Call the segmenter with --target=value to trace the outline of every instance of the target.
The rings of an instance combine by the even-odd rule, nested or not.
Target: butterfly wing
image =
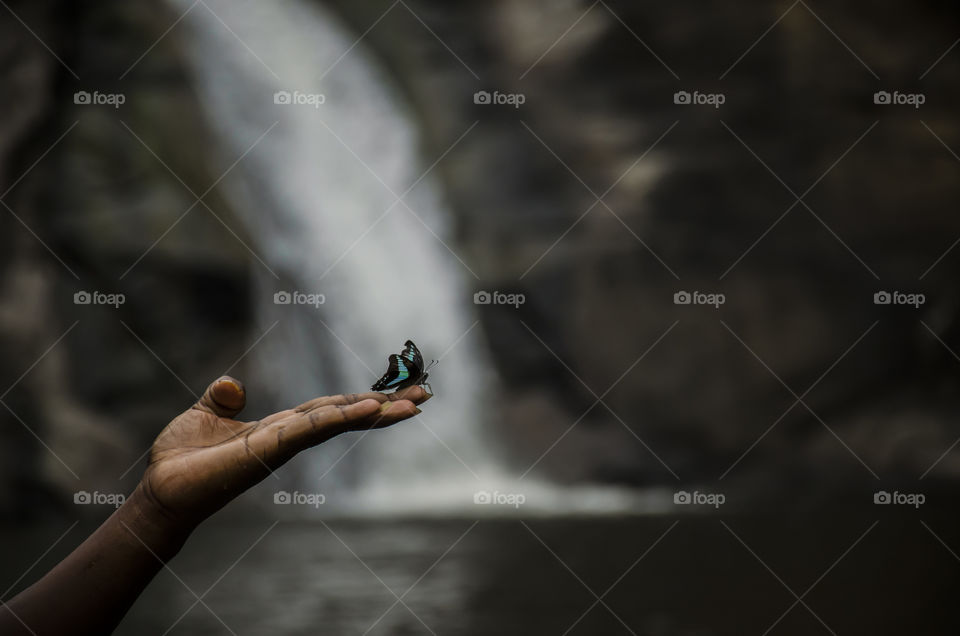
[[[411,376],[418,377],[424,369],[424,363],[421,353],[415,344],[410,339],[405,342],[404,348],[400,355],[408,364],[410,368]]]
[[[401,355],[391,354],[388,359],[388,368],[386,372],[377,382],[372,385],[371,390],[378,391],[397,387],[411,377],[411,371],[408,363]]]

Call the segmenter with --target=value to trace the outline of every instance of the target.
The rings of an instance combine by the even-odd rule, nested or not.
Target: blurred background
[[[960,290],[960,124],[957,120],[960,12],[949,2],[632,3],[623,1],[245,0],[5,1],[0,9],[0,439],[1,599],[16,594],[75,546],[137,485],[153,437],[223,372],[246,382],[249,420],[323,394],[365,391],[409,337],[432,360],[433,399],[418,418],[393,429],[343,437],[306,452],[205,524],[132,610],[117,633],[128,634],[648,634],[652,635],[957,633],[960,621],[950,608],[960,583],[960,530],[955,509],[960,468]]]

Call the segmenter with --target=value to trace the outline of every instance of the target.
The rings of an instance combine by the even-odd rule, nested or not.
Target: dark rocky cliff
[[[128,470],[147,448],[161,425],[196,398],[175,376],[197,391],[230,364],[223,343],[247,335],[250,315],[247,253],[189,191],[203,193],[219,176],[210,167],[210,143],[202,113],[183,69],[176,32],[157,40],[177,17],[159,2],[81,4],[54,2],[9,4],[30,30],[6,12],[1,21],[3,102],[0,123],[0,181],[8,209],[0,216],[3,266],[0,288],[2,370],[4,397],[0,474],[0,512],[41,512],[54,506],[51,494],[62,504],[84,476],[84,486],[116,489],[120,474],[131,488],[142,469]],[[76,291],[123,293],[128,301],[118,308],[74,305]],[[76,91],[124,94],[121,117],[110,106],[75,103]],[[213,189],[203,201],[228,221],[232,214]],[[144,256],[148,247],[162,234],[163,238]],[[148,56],[134,63],[156,41]]]

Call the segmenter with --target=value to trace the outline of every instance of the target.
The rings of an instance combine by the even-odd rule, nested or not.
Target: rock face
[[[463,259],[481,276],[476,289],[523,292],[528,302],[518,309],[482,305],[478,312],[505,387],[504,417],[498,433],[523,469],[574,425],[536,467],[566,479],[596,478],[644,483],[730,479],[806,480],[917,479],[953,442],[958,347],[955,251],[936,262],[960,235],[957,173],[958,126],[951,112],[960,57],[954,51],[936,62],[955,40],[958,15],[939,3],[918,3],[881,13],[865,2],[822,8],[790,3],[685,7],[642,3],[557,3],[533,0],[458,5],[428,0],[393,7],[364,37],[394,70],[423,117],[428,164],[476,120],[480,123],[439,164],[457,210]],[[367,31],[391,4],[334,2],[357,32]],[[880,290],[924,293],[927,302],[918,309],[873,304]],[[677,291],[723,293],[726,301],[720,308],[673,304]],[[924,94],[922,107],[874,103],[875,91]],[[524,95],[522,106],[474,103],[475,91]],[[950,453],[929,474],[955,479],[960,465]],[[702,102],[722,94],[722,105],[674,103],[679,90]]]
[[[45,333],[52,330],[41,322],[50,315],[44,295],[51,283],[52,274],[37,270],[35,265],[42,257],[43,249],[17,219],[34,219],[37,215],[35,207],[28,208],[36,196],[36,188],[10,191],[16,180],[30,163],[23,150],[37,134],[37,126],[49,115],[51,107],[50,93],[56,74],[42,46],[15,22],[4,19],[0,24],[0,56],[2,60],[4,89],[0,98],[0,191],[4,205],[0,238],[0,253],[3,259],[3,276],[0,286],[0,346],[5,363],[0,371],[4,404],[3,426],[0,432],[0,511],[13,512],[44,495],[36,477],[43,450],[10,412],[14,410],[22,420],[36,421],[38,408],[32,396],[9,389],[41,349]],[[47,21],[52,3],[32,3],[24,17],[36,21]]]
[[[132,468],[159,429],[229,365],[223,344],[246,336],[250,317],[247,252],[219,221],[239,228],[214,188],[199,205],[193,202],[213,184],[226,166],[212,165],[205,124],[181,63],[176,33],[159,38],[177,17],[155,2],[109,2],[82,9],[63,2],[11,3],[11,8],[37,35],[41,42],[9,15],[2,22],[4,100],[0,136],[0,181],[10,210],[3,210],[0,340],[3,352],[4,417],[0,488],[0,511],[9,514],[38,513],[69,501],[69,493],[79,490],[114,492],[134,483],[143,468]],[[124,294],[126,302],[118,307],[75,304],[75,292]],[[120,116],[110,104],[84,104],[77,91],[124,96]]]
[[[956,38],[958,16],[942,3],[915,3],[887,13],[864,1],[820,8],[800,4],[702,5],[695,11],[673,5],[516,0],[450,5],[439,0],[359,3],[328,1],[392,70],[423,123],[425,166],[449,151],[437,165],[456,213],[457,254],[479,276],[474,289],[526,295],[522,306],[481,305],[476,308],[502,385],[502,412],[493,434],[516,466],[568,481],[596,480],[649,485],[724,479],[773,484],[919,478],[960,476],[955,452],[937,460],[954,442],[960,343],[957,251],[949,250],[960,235],[955,82],[960,62],[956,49],[937,61]],[[223,344],[251,336],[250,265],[240,226],[216,187],[195,204],[230,164],[218,160],[181,60],[175,14],[155,0],[98,3],[95,8],[51,0],[9,5],[37,37],[8,15],[0,21],[0,176],[3,274],[0,278],[0,346],[3,354],[0,444],[0,513],[47,510],[67,492],[115,482],[148,446],[154,432],[233,362]],[[75,104],[77,90],[124,96],[121,123],[110,105]],[[926,294],[920,308],[873,304],[878,291]],[[80,290],[126,295],[120,308],[73,304]],[[875,91],[925,96],[923,106],[874,103]],[[721,306],[675,304],[675,293],[724,294]]]

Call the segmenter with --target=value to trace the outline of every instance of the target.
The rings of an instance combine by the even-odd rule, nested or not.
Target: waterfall
[[[450,217],[435,175],[424,172],[435,158],[425,159],[418,150],[417,127],[394,86],[361,43],[317,2],[298,0],[272,4],[243,0],[168,0],[184,18],[188,59],[200,98],[222,153],[215,175],[242,157],[220,186],[251,237],[259,327],[264,330],[279,323],[248,355],[256,392],[271,389],[266,408],[282,409],[318,394],[363,391],[386,369],[386,355],[398,352],[407,338],[415,340],[426,358],[443,357],[430,379],[436,394],[418,418],[366,436],[337,438],[294,460],[295,488],[326,493],[327,502],[353,513],[442,512],[502,513],[503,507],[473,507],[473,494],[484,489],[526,493],[530,509],[609,511],[637,508],[637,495],[608,488],[558,488],[529,479],[519,482],[501,470],[483,435],[484,407],[493,403],[478,327],[472,313],[473,275],[459,259],[450,241]],[[273,304],[273,293],[282,290],[325,295],[320,308]],[[276,92],[285,90],[293,104],[275,104]]]
[[[264,263],[255,263],[259,321],[264,329],[279,319],[276,330],[251,352],[259,383],[270,382],[277,405],[295,403],[319,392],[363,392],[386,368],[386,355],[398,352],[407,338],[414,339],[427,359],[445,354],[430,380],[437,394],[417,421],[369,435],[353,449],[354,437],[325,446],[324,462],[301,465],[301,481],[351,487],[351,501],[396,506],[434,497],[463,497],[478,490],[478,477],[500,474],[481,436],[480,399],[486,382],[478,362],[480,330],[466,310],[473,294],[464,283],[473,276],[448,249],[449,218],[435,177],[429,173],[419,150],[416,129],[391,83],[356,40],[314,2],[209,1],[192,7],[186,17],[189,60],[208,118],[222,148],[225,168],[268,131],[223,181],[226,196],[245,223],[251,249]],[[282,290],[325,295],[320,308],[273,304],[273,293]],[[286,91],[294,104],[274,103],[277,91]],[[192,4],[187,0],[173,0],[174,9],[185,12]]]

